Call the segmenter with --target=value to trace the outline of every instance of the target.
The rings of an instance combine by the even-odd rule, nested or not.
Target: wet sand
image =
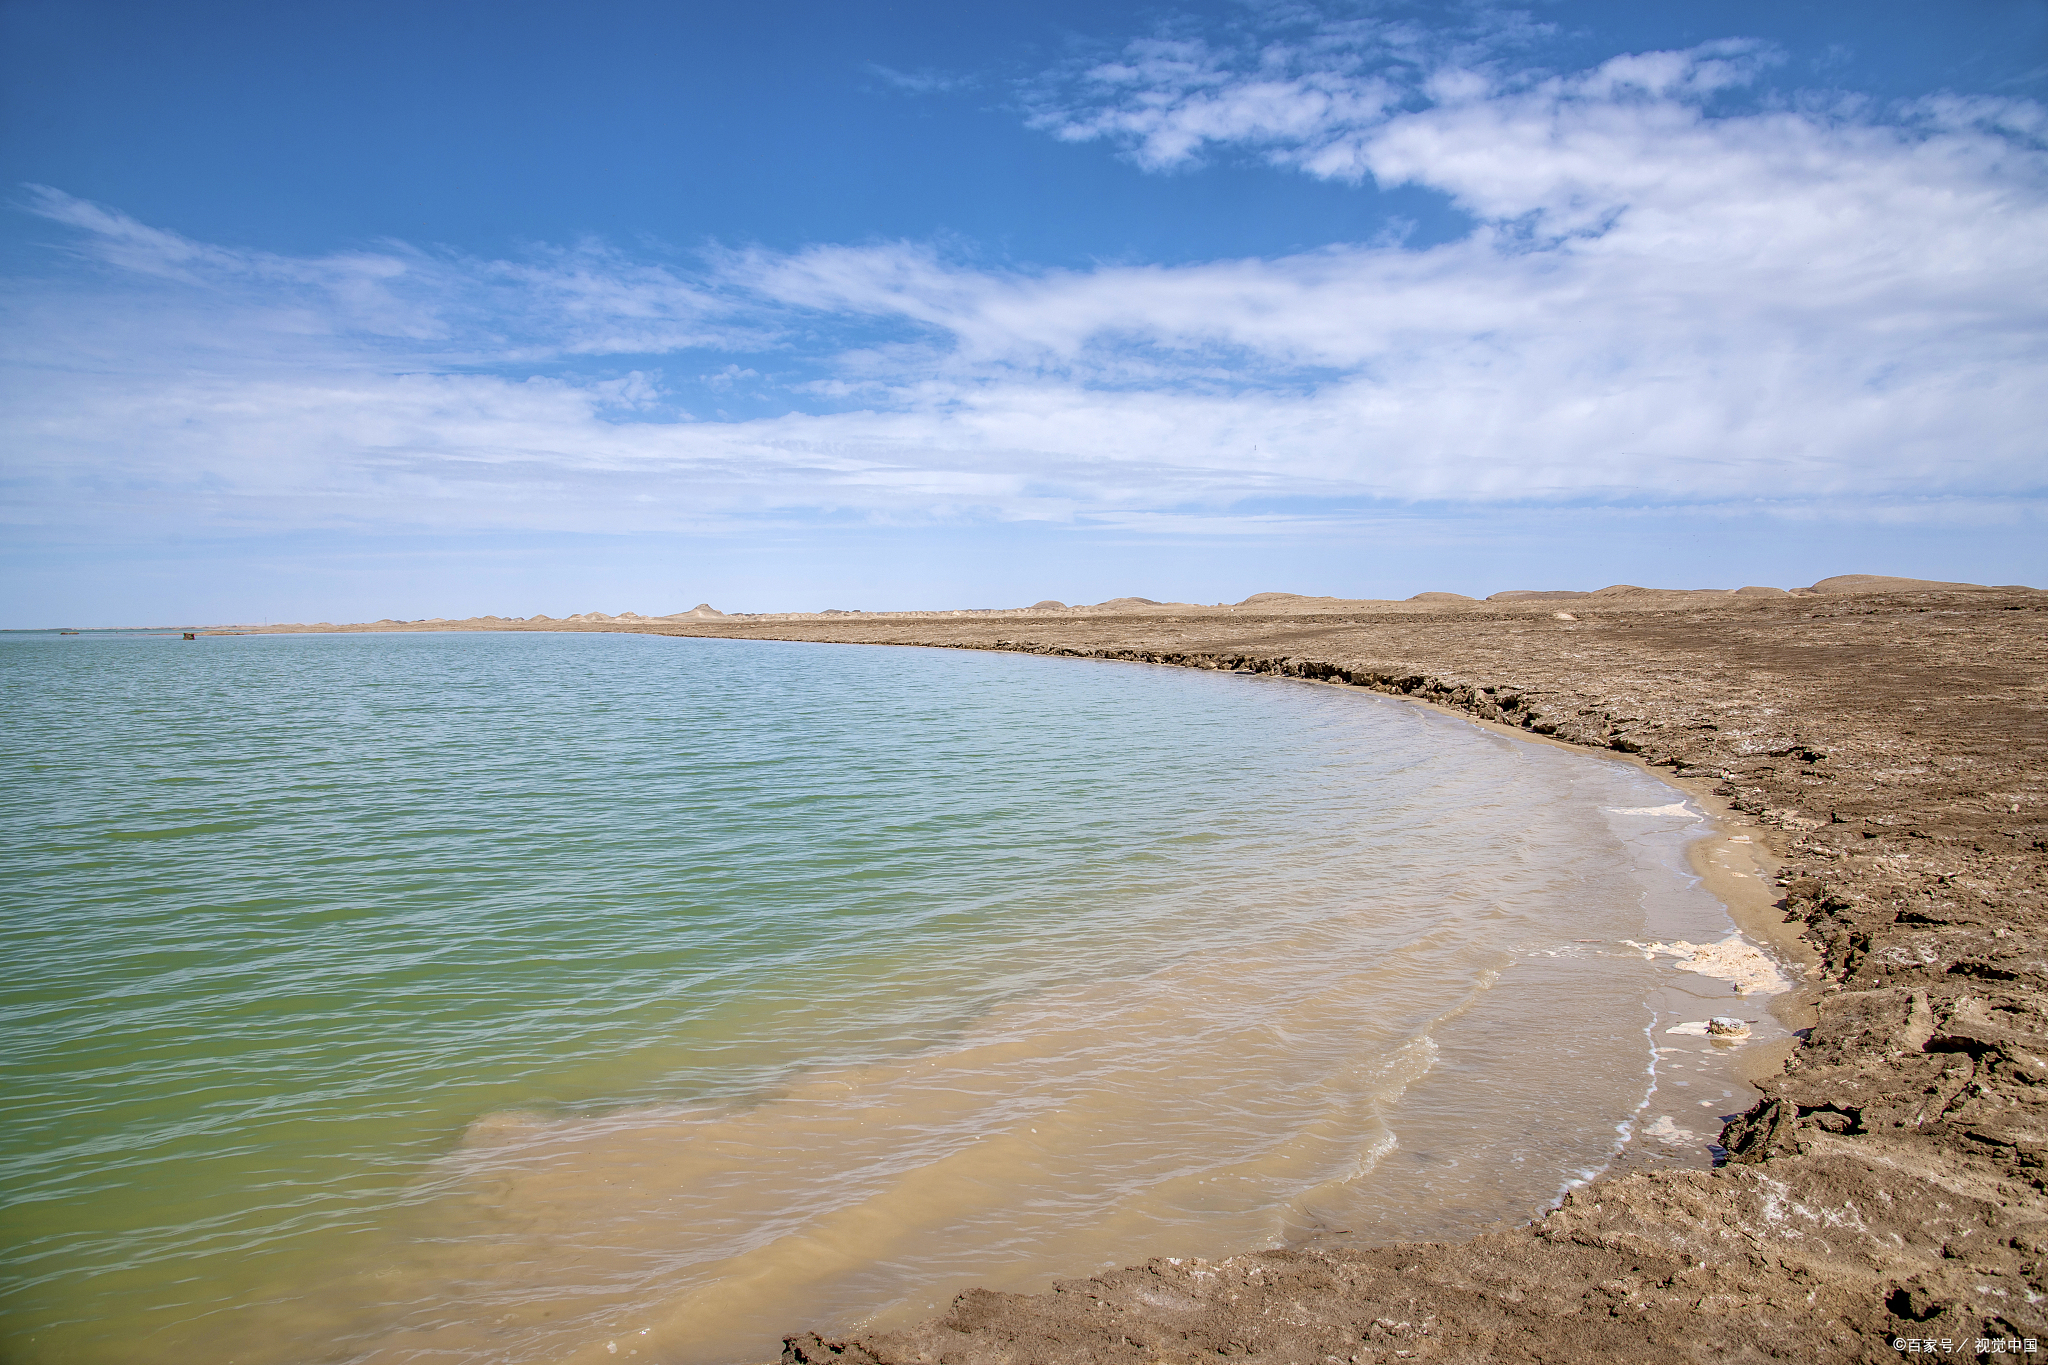
[[[1245,1353],[1286,1360],[1699,1358],[1840,1361],[1897,1358],[1894,1339],[1961,1342],[2048,1337],[2048,1209],[2041,1156],[2048,1143],[2048,821],[2048,596],[2024,589],[1853,590],[1819,596],[1617,593],[1568,600],[1364,602],[1285,598],[1230,608],[1144,604],[1002,613],[380,623],[370,629],[582,629],[1018,650],[1256,672],[1374,689],[1565,743],[1631,756],[1701,800],[1724,824],[1701,864],[1746,932],[1770,935],[1813,966],[1803,1046],[1746,1050],[1764,1094],[1721,1135],[1730,1159],[1715,1170],[1617,1169],[1526,1220],[1461,1242],[1354,1247],[1339,1239],[1208,1262],[1169,1260],[1059,1283],[1046,1295],[969,1291],[929,1322],[830,1342],[799,1332],[784,1359],[901,1362],[1175,1361]]]

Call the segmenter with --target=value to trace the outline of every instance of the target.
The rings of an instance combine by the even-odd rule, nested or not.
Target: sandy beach
[[[1142,601],[975,612],[604,615],[272,627],[276,630],[584,630],[1004,650],[1269,674],[1386,693],[1549,740],[1629,756],[1722,816],[1721,836],[1700,845],[1700,869],[1750,936],[1770,939],[1808,969],[1807,983],[1779,1003],[1804,1044],[1750,1054],[1764,1097],[1721,1135],[1728,1161],[1714,1170],[1617,1170],[1525,1220],[1462,1243],[1359,1247],[1337,1237],[1212,1263],[1165,1258],[1024,1295],[971,1291],[925,1324],[836,1341],[791,1328],[785,1360],[887,1363],[1166,1361],[1245,1354],[1286,1361],[1503,1358],[1588,1361],[1653,1359],[1850,1361],[1893,1358],[1922,1340],[1959,1348],[2048,1336],[2048,1206],[2041,1160],[2047,1138],[2048,822],[2042,818],[2048,739],[2048,595],[2033,590],[1838,578],[1794,595],[1773,589],[1680,593],[1625,589],[1474,600],[1435,593],[1397,604],[1264,594],[1230,606]]]

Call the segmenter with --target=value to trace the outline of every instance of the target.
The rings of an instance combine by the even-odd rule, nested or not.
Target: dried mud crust
[[[631,628],[664,634],[1004,649],[1324,679],[1433,702],[1563,741],[1621,752],[1713,787],[1785,863],[1780,909],[1823,959],[1816,1024],[1756,1105],[1723,1131],[1729,1161],[1717,1170],[1638,1173],[1592,1182],[1528,1223],[1461,1243],[1257,1252],[1214,1263],[1160,1260],[1024,1296],[973,1290],[922,1326],[832,1342],[808,1333],[788,1338],[784,1361],[888,1365],[1022,1365],[1212,1360],[1841,1361],[1899,1359],[1893,1340],[1948,1342],[1969,1356],[1979,1339],[2048,1338],[2048,1007],[2048,593],[1983,589],[1801,598],[1585,601],[1514,604],[1355,604],[1267,615],[1147,610],[1125,616],[661,622]]]

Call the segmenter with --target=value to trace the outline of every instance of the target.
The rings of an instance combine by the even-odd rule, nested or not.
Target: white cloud
[[[2034,106],[2002,104],[1963,116],[1933,104],[1892,122],[1791,109],[1712,117],[1699,101],[1747,74],[1756,49],[1723,43],[1696,52],[1631,55],[1575,77],[1516,83],[1432,79],[1451,94],[1361,128],[1356,105],[1300,100],[1328,117],[1299,127],[1285,148],[1338,174],[1426,184],[1447,192],[1481,221],[1470,238],[1420,251],[1362,245],[1276,260],[1009,276],[952,267],[915,248],[826,249],[748,263],[751,285],[793,305],[903,317],[943,335],[928,372],[954,381],[946,413],[956,429],[985,424],[1036,445],[1117,447],[1136,431],[1183,463],[1234,465],[1255,440],[1278,462],[1257,472],[1392,497],[1852,495],[1899,491],[2040,489],[2048,402],[2048,309],[2033,282],[2048,277],[2048,196]],[[1272,149],[1282,119],[1215,114],[1273,105],[1267,69],[1225,79],[1214,62],[1173,61],[1146,76],[1203,104],[1208,126]],[[1144,159],[1166,161],[1186,123],[1165,142],[1153,130],[1132,137]],[[1147,87],[1114,92],[1116,110],[1168,107]],[[1076,116],[1068,128],[1115,129],[1114,118]],[[906,361],[899,351],[877,373],[887,388]]]
[[[1553,31],[1522,12],[1475,5],[1440,15],[1429,25],[1389,17],[1335,18],[1306,7],[1269,6],[1254,26],[1217,35],[1177,35],[1136,39],[1110,60],[1085,61],[1053,71],[1035,85],[1031,123],[1066,141],[1111,139],[1148,170],[1168,170],[1195,165],[1211,148],[1249,147],[1276,163],[1356,180],[1359,169],[1342,165],[1341,150],[1361,133],[1433,100],[1463,99],[1486,89],[1485,71],[1502,68],[1510,54]]]
[[[1712,104],[1773,58],[1752,43],[1625,56],[1573,75],[1513,71],[1480,38],[1356,24],[1233,49],[1161,39],[1064,78],[1034,117],[1059,137],[1112,140],[1145,167],[1172,170],[1232,147],[1325,179],[1423,184],[1449,196],[1478,223],[1467,238],[1422,249],[1365,243],[1276,258],[1054,271],[987,270],[915,243],[728,254],[689,271],[588,244],[497,262],[400,246],[304,260],[198,244],[49,191],[37,203],[128,281],[97,301],[29,295],[17,308],[15,392],[6,437],[31,518],[175,504],[217,520],[563,527],[695,525],[795,509],[894,517],[1081,519],[1130,528],[1207,524],[1250,499],[1265,507],[1245,530],[1287,525],[1286,500],[1727,502],[1763,499],[1782,510],[1868,506],[1874,519],[2041,495],[2048,419],[2048,119],[2030,102],[1937,97],[1886,112],[1837,97],[1726,114]],[[565,358],[683,352],[705,388],[787,405],[784,415],[710,424],[676,416],[657,376],[548,373]],[[805,380],[768,380],[739,359],[772,348]]]
[[[750,367],[742,367],[735,363],[729,363],[717,371],[699,376],[700,380],[708,388],[717,392],[728,392],[740,381],[750,379],[758,380],[761,376],[759,372]]]

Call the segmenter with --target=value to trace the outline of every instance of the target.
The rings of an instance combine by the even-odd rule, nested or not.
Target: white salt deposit
[[[1661,1115],[1645,1131],[1643,1136],[1663,1143],[1675,1145],[1692,1143],[1699,1140],[1699,1135],[1690,1130],[1679,1127],[1671,1115]]]
[[[1678,969],[1728,981],[1738,995],[1783,993],[1791,987],[1773,961],[1760,950],[1736,935],[1714,944],[1697,944],[1682,940],[1670,943],[1630,944],[1642,951],[1647,960],[1661,954],[1678,959],[1671,964]]]

